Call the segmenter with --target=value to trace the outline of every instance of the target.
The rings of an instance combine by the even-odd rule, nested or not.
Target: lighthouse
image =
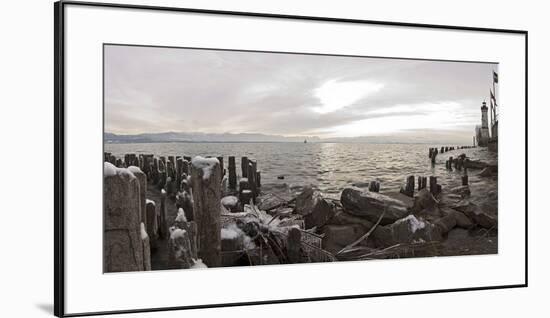
[[[487,115],[488,111],[488,108],[485,101],[482,104],[481,110],[482,114],[481,120],[482,122],[482,129],[488,129],[488,119]]]
[[[478,146],[485,147],[487,146],[489,138],[489,132],[488,115],[487,117],[488,112],[488,108],[485,101],[482,103],[481,110],[481,127],[478,126],[476,130],[477,139],[478,143]]]

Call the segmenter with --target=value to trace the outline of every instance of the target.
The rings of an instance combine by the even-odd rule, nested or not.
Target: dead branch
[[[337,256],[356,246],[358,244],[364,240],[366,240],[376,228],[379,224],[386,213],[387,207],[386,207],[383,212],[380,216],[377,221],[371,229],[364,235],[352,243],[348,245],[338,252],[336,255]]]

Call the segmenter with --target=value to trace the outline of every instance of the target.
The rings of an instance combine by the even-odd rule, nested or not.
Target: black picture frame
[[[70,317],[115,314],[167,311],[175,310],[240,306],[333,300],[408,295],[441,293],[528,287],[528,187],[528,130],[528,32],[524,30],[519,30],[473,27],[395,22],[324,17],[248,12],[226,11],[156,6],[116,4],[73,1],[59,1],[54,3],[54,314],[58,317]],[[360,24],[453,30],[519,34],[525,37],[525,147],[525,253],[525,271],[524,284],[484,286],[465,288],[409,291],[388,293],[322,297],[293,299],[284,299],[250,302],[228,303],[219,303],[204,305],[137,309],[74,313],[65,313],[64,301],[65,297],[64,281],[65,267],[64,207],[65,191],[64,181],[65,167],[64,156],[65,152],[64,127],[65,122],[64,115],[64,88],[65,84],[64,73],[64,9],[66,5],[73,5],[91,7],[118,8],[176,12],[268,18]]]

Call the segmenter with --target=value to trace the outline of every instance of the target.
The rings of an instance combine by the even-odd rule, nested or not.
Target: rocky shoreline
[[[262,191],[261,174],[255,161],[243,157],[240,178],[236,170],[234,157],[229,157],[227,171],[223,165],[223,157],[209,158],[177,156],[162,157],[128,154],[122,159],[105,152],[104,196],[105,200],[105,226],[104,267],[105,272],[229,266],[239,266],[416,257],[485,254],[498,253],[498,215],[496,208],[490,209],[472,199],[467,176],[469,171],[483,178],[497,178],[499,168],[461,154],[446,163],[447,169],[464,169],[461,186],[442,188],[435,176],[417,176],[419,182],[415,188],[415,176],[408,176],[403,188],[380,193],[380,184],[375,181],[369,182],[367,188],[347,187],[342,191],[339,199],[326,198],[312,186],[305,186],[297,196],[287,197]],[[430,148],[430,159],[435,162],[431,154],[440,152]],[[449,148],[439,153],[454,150]]]

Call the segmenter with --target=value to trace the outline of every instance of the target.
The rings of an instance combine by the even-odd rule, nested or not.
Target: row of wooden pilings
[[[136,171],[135,175],[140,176],[140,203],[143,207],[139,208],[140,219],[147,234],[152,253],[155,251],[158,239],[168,237],[172,247],[176,244],[188,246],[193,244],[183,243],[180,236],[177,244],[172,242],[172,230],[166,219],[166,205],[165,198],[169,197],[175,201],[176,208],[181,210],[185,216],[185,223],[178,227],[187,229],[196,223],[196,240],[191,237],[186,241],[196,242],[196,253],[190,253],[186,260],[175,262],[179,264],[186,264],[184,268],[188,268],[193,262],[188,258],[196,254],[208,267],[221,266],[221,240],[220,236],[221,226],[221,198],[227,194],[237,194],[242,205],[255,201],[260,192],[261,184],[261,173],[257,168],[257,161],[246,157],[242,157],[240,171],[241,176],[237,184],[238,179],[235,156],[228,156],[228,168],[224,170],[224,160],[223,156],[205,158],[197,157],[193,159],[188,156],[162,156],[156,157],[151,154],[126,154],[123,159],[106,152],[103,159],[119,168],[126,168],[130,171]],[[155,203],[145,198],[146,194],[147,184],[157,187],[161,192],[162,199],[160,211],[155,207]],[[138,270],[150,268],[150,265],[146,267],[125,267],[129,270]],[[192,231],[187,230],[186,237],[193,235]],[[119,204],[130,206],[134,204],[130,202]],[[115,271],[126,270],[120,266]]]
[[[418,185],[418,191],[428,188],[430,192],[435,196],[439,194],[442,190],[442,186],[437,183],[437,176],[431,176],[427,177],[423,176],[418,176],[417,181],[418,179],[417,187]],[[404,194],[411,197],[414,197],[415,185],[415,175],[411,175],[407,177],[405,185],[401,188],[400,193]]]
[[[137,166],[148,176],[148,180],[159,187],[159,189],[166,189],[169,196],[175,195],[178,190],[186,186],[181,184],[187,182],[185,177],[190,175],[190,166],[192,159],[190,156],[159,156],[158,158],[151,154],[125,154],[124,159],[116,157],[108,152],[104,152],[104,161],[109,162],[119,168],[133,166]],[[217,156],[222,174],[222,180],[227,176],[227,185],[229,190],[239,190],[239,196],[243,198],[243,202],[249,202],[251,198],[255,200],[260,193],[261,183],[261,172],[258,168],[257,161],[249,158],[245,156],[241,157],[240,178],[237,183],[238,176],[237,173],[235,156],[228,156],[228,166],[226,170],[224,167],[224,156]]]
[[[429,157],[432,163],[436,164],[435,163],[436,158],[439,153],[443,153],[456,150],[465,149],[476,148],[473,146],[441,146],[440,148],[438,147],[430,147],[429,150]]]

